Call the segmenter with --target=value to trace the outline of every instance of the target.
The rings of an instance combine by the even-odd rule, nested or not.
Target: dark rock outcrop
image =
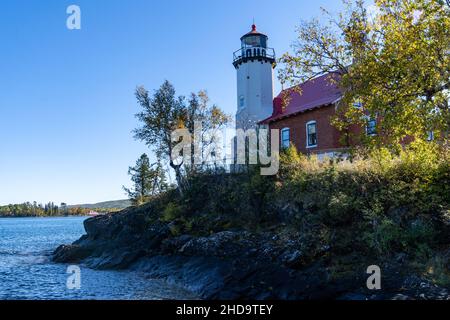
[[[68,262],[73,263],[78,262],[90,256],[93,251],[88,247],[76,245],[73,245],[62,245],[57,248],[54,253],[54,257],[53,258],[55,262]]]
[[[148,221],[148,215],[142,213],[152,209],[144,208],[131,208],[115,214],[98,216],[85,221],[84,226],[87,234],[71,245],[64,245],[57,248],[53,257],[55,261],[67,263],[80,262],[92,268],[103,269],[127,269],[143,271],[149,278],[160,278],[185,288],[204,299],[351,299],[355,300],[376,299],[420,299],[421,292],[417,288],[418,280],[408,282],[407,275],[398,273],[390,279],[384,280],[383,284],[387,289],[376,292],[366,289],[366,280],[368,276],[365,272],[368,265],[353,263],[351,269],[340,273],[330,267],[329,245],[308,250],[313,246],[299,235],[291,235],[287,238],[268,232],[262,234],[245,231],[224,231],[201,237],[190,235],[174,236],[171,232],[170,225],[155,219]],[[448,292],[436,286],[425,288],[430,298],[449,299]],[[385,263],[395,270],[402,270],[402,256],[400,260],[393,258],[393,264]]]

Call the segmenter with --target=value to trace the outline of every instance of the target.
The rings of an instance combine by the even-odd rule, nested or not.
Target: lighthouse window
[[[306,124],[307,142],[307,147],[309,148],[313,147],[317,147],[317,130],[316,123],[315,121],[311,121]]]
[[[240,96],[239,101],[239,107],[242,108],[243,108],[245,104],[245,100],[244,96]]]
[[[261,43],[260,38],[259,36],[249,36],[244,39],[244,45],[248,47],[259,47]]]

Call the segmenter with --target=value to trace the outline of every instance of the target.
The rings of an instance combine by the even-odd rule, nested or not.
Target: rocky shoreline
[[[300,234],[287,237],[273,232],[254,233],[241,230],[222,231],[206,236],[178,235],[174,236],[171,231],[171,223],[165,223],[160,221],[149,223],[145,210],[137,210],[130,208],[118,213],[99,216],[88,219],[83,223],[87,234],[72,244],[59,246],[53,254],[54,261],[61,263],[81,263],[93,269],[118,269],[137,270],[145,273],[147,277],[161,279],[186,289],[202,299],[288,299],[293,300],[312,299],[372,300],[387,299],[431,299],[450,300],[449,288],[439,287],[427,279],[404,268],[406,257],[399,255],[383,262],[380,266],[383,271],[381,290],[368,290],[366,286],[368,261],[356,256],[340,257],[340,271],[330,264],[330,260],[335,259],[327,254],[330,248],[326,246],[317,249],[314,253],[314,257],[303,252],[304,242]]]

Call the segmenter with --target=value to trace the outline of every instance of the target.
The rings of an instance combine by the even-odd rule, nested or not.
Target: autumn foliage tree
[[[206,91],[201,91],[197,94],[193,92],[188,100],[183,96],[177,96],[175,89],[170,82],[166,81],[152,95],[143,87],[137,87],[135,94],[138,102],[142,109],[136,116],[142,125],[134,130],[135,138],[145,142],[155,153],[158,159],[169,162],[170,167],[174,169],[179,191],[182,192],[185,186],[186,180],[185,178],[186,168],[192,167],[192,162],[184,163],[184,159],[179,160],[172,157],[175,145],[179,142],[172,139],[172,133],[178,129],[186,129],[192,136],[194,133],[194,126],[195,122],[200,123],[202,128],[200,134],[200,143],[204,148],[211,142],[208,138],[207,132],[218,130],[223,127],[230,121],[230,117],[223,112],[220,108],[215,105],[210,105],[208,96]]]
[[[365,126],[367,119],[376,118],[378,135],[371,137],[358,136],[361,141],[371,144],[395,147],[407,136],[425,140],[428,131],[433,131],[435,137],[447,143],[450,127],[450,7],[442,0],[375,0],[374,5],[368,7],[363,0],[346,0],[344,4],[345,9],[336,16],[323,9],[325,19],[302,22],[297,31],[299,37],[292,46],[293,51],[282,56],[281,61],[283,66],[279,74],[280,80],[285,84],[294,85],[329,72],[336,72],[338,81],[344,93],[334,123],[344,134],[353,125]],[[363,108],[354,108],[356,102]]]

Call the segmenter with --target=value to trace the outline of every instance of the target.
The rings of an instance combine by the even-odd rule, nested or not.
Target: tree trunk
[[[170,161],[170,166],[174,169],[176,177],[177,184],[178,186],[178,190],[180,194],[180,196],[183,196],[184,192],[184,180],[181,171],[181,165],[176,165],[172,162],[174,161]]]

